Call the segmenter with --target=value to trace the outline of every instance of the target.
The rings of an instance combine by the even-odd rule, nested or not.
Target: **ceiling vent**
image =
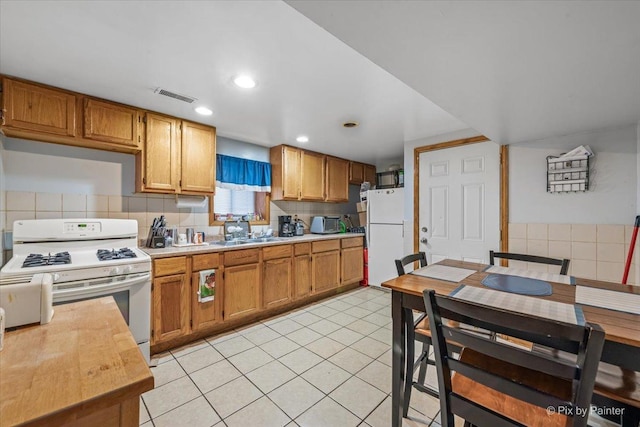
[[[176,99],[190,104],[197,100],[197,98],[186,96],[187,95],[182,95],[172,92],[166,90],[161,88],[157,88],[154,92],[155,93]]]

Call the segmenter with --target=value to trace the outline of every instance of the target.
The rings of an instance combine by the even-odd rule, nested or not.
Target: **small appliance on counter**
[[[278,236],[283,237],[293,237],[295,234],[295,226],[292,222],[292,218],[291,215],[285,215],[281,216],[278,216]]]
[[[294,235],[297,236],[303,236],[304,234],[304,224],[302,220],[296,219],[295,224],[295,230]]]
[[[316,234],[335,234],[341,232],[340,219],[338,216],[314,216],[311,223],[310,232]]]
[[[5,327],[10,328],[35,323],[45,324],[50,322],[53,315],[53,299],[52,295],[53,275],[45,273],[40,273],[32,276],[29,283],[20,283],[8,284],[0,286],[0,305],[5,309]]]

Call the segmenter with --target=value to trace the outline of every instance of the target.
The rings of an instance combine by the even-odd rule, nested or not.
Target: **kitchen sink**
[[[227,241],[223,240],[213,241],[209,244],[216,245],[224,246],[226,247],[231,246],[235,246],[244,244],[259,243],[265,243],[272,242],[285,241],[287,238],[275,237],[248,238],[233,239]]]

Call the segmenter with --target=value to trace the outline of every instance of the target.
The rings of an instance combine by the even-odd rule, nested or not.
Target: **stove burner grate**
[[[71,264],[71,258],[69,252],[61,252],[53,255],[50,252],[48,255],[38,254],[29,254],[25,259],[22,265],[23,268],[42,266],[50,265],[54,265]]]
[[[132,250],[128,248],[122,248],[118,250],[112,249],[113,250],[98,249],[97,254],[98,260],[103,261],[122,259],[135,258],[137,257],[136,253]]]

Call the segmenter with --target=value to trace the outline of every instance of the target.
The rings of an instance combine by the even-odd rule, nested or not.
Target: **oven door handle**
[[[125,288],[129,288],[134,285],[150,281],[151,277],[150,273],[148,273],[143,275],[117,282],[111,282],[99,285],[89,286],[71,287],[71,288],[55,290],[53,294],[54,301],[59,301],[61,297],[70,296],[78,296],[79,294],[88,292],[93,293],[104,290],[113,291],[117,291]]]

